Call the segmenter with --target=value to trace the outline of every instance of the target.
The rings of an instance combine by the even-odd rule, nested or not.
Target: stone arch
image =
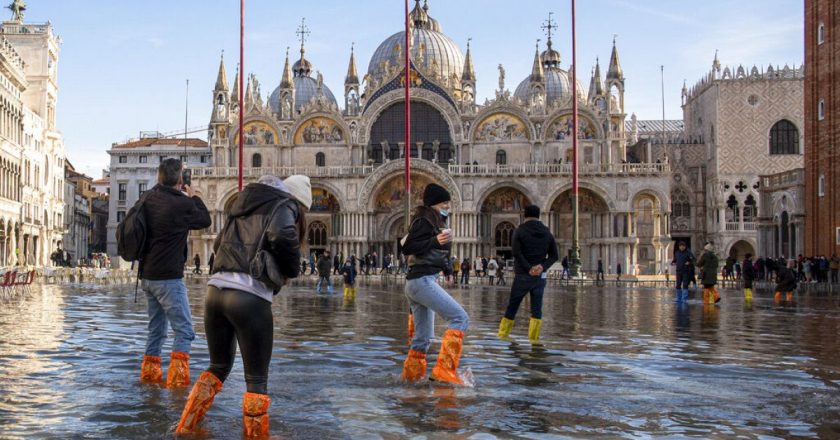
[[[514,116],[524,124],[526,131],[526,139],[523,141],[532,141],[538,138],[539,134],[530,120],[528,116],[520,107],[512,105],[500,105],[496,106],[491,106],[483,109],[477,113],[470,127],[466,137],[466,142],[472,143],[475,142],[486,142],[475,140],[480,125],[494,115],[501,114],[508,114]]]
[[[579,188],[590,190],[604,200],[607,205],[609,211],[615,211],[616,207],[615,203],[609,196],[608,192],[598,184],[590,182],[579,182]],[[569,182],[554,190],[544,201],[542,212],[546,212],[550,211],[555,201],[561,195],[572,188],[572,183]]]
[[[294,124],[289,132],[291,133],[289,143],[294,145],[328,143],[339,144],[350,144],[350,129],[341,118],[331,113],[325,112],[317,112],[309,114]],[[298,142],[302,136],[303,129],[309,122],[328,120],[337,126],[341,131],[342,136],[340,141],[336,142]]]
[[[548,134],[552,127],[559,122],[564,121],[571,118],[572,114],[568,109],[562,109],[552,113],[546,120],[547,121],[543,128],[542,133],[537,133],[544,142],[553,142],[561,140],[553,137],[549,138]],[[581,119],[589,122],[593,133],[591,137],[578,138],[584,140],[601,140],[605,138],[604,129],[600,123],[599,125],[597,116],[585,109],[580,109],[578,113],[579,121],[578,120],[579,130],[581,130],[580,123]]]
[[[310,212],[333,213],[341,212],[341,208],[344,204],[341,199],[340,194],[337,190],[334,185],[320,181],[311,183],[313,199]]]
[[[756,257],[757,253],[756,251],[757,247],[757,244],[753,238],[741,238],[740,239],[736,239],[726,245],[724,255],[727,256],[734,256],[738,262],[742,262],[745,258],[745,254],[749,253]]]
[[[358,208],[360,212],[369,212],[375,208],[372,196],[378,193],[387,182],[395,176],[400,175],[404,172],[404,163],[401,161],[391,161],[386,164],[378,167],[366,178],[359,192],[358,203]],[[453,209],[458,211],[462,204],[462,198],[459,187],[452,177],[440,167],[431,162],[420,159],[412,159],[412,173],[418,172],[421,174],[426,174],[446,188],[451,193]]]
[[[506,188],[511,188],[520,192],[527,200],[531,204],[537,204],[534,195],[526,188],[518,182],[508,181],[503,182],[499,182],[485,189],[478,198],[475,206],[480,210],[481,210],[484,204],[491,195],[500,190]],[[515,213],[520,213],[524,207],[524,205],[519,207],[521,208]]]
[[[432,106],[441,114],[449,126],[451,139],[453,144],[458,144],[463,142],[461,127],[461,117],[455,108],[441,96],[427,90],[419,89],[412,89],[411,102],[422,102]],[[370,137],[370,133],[374,124],[378,119],[382,112],[393,104],[403,102],[405,97],[403,89],[398,89],[387,93],[380,97],[365,110],[359,124],[359,128],[360,138],[358,143],[363,144],[367,144]]]

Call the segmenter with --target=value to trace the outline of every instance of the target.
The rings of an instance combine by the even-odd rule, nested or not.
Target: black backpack
[[[147,233],[147,224],[144,207],[145,198],[140,198],[128,212],[124,219],[118,225],[116,235],[118,255],[127,261],[139,261],[142,257],[146,241]]]

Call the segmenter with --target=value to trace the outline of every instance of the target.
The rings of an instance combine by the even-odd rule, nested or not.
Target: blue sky
[[[176,131],[184,127],[185,81],[189,77],[189,127],[207,126],[211,110],[211,96],[221,51],[225,50],[228,78],[232,82],[238,56],[239,2],[234,0],[77,0],[30,0],[25,20],[30,23],[50,20],[63,40],[59,64],[58,128],[64,133],[67,156],[79,170],[97,178],[108,163],[106,151],[113,142],[122,142],[143,130]],[[803,62],[803,2],[799,0],[577,0],[578,76],[586,88],[597,56],[605,72],[615,34],[626,79],[626,110],[642,119],[661,119],[660,64],[665,66],[666,118],[681,119],[680,92],[684,78],[690,86],[709,70],[716,48],[724,65],[797,65]],[[246,0],[245,70],[258,76],[265,96],[278,85],[287,45],[295,55],[299,46],[295,31],[303,16],[312,32],[306,45],[308,58],[323,75],[327,86],[340,98],[352,41],[356,46],[358,68],[363,76],[371,55],[383,40],[402,29],[402,0],[310,0],[306,1]],[[558,25],[553,46],[562,53],[564,69],[571,63],[570,0],[430,0],[430,15],[440,21],[444,32],[465,51],[467,39],[471,38],[480,102],[494,94],[500,62],[505,66],[507,87],[512,90],[530,72],[536,38],[546,39],[540,27],[551,10]]]

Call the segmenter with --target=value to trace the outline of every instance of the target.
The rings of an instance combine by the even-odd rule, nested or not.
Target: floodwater
[[[758,292],[750,305],[735,291],[723,291],[723,303],[709,308],[696,301],[678,308],[668,290],[603,288],[549,288],[546,293],[541,346],[528,343],[526,301],[509,342],[495,336],[508,291],[484,286],[452,290],[471,316],[462,363],[475,375],[476,387],[455,389],[432,385],[406,386],[397,381],[406,351],[406,303],[400,286],[360,283],[355,302],[345,302],[340,294],[316,296],[309,287],[290,287],[274,299],[275,338],[269,385],[271,429],[274,438],[309,439],[347,439],[638,438],[652,437],[741,438],[840,438],[840,356],[837,349],[840,314],[839,297],[806,295],[789,304],[775,304],[769,292]],[[25,296],[0,300],[0,439],[74,439],[171,438],[189,390],[170,391],[137,382],[145,338],[145,300],[133,301],[133,287],[81,286],[40,286]],[[241,397],[245,387],[240,359],[205,420],[203,439],[238,439],[241,435]],[[202,319],[204,283],[189,280],[192,309],[197,332],[191,362],[193,381],[208,362]],[[436,355],[440,345],[434,342],[429,354]],[[438,336],[444,325],[438,320]]]

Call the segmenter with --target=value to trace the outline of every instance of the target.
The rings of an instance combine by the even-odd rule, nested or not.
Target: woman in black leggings
[[[284,181],[274,176],[263,176],[257,183],[248,185],[230,205],[226,213],[227,220],[214,245],[215,259],[205,304],[205,328],[210,356],[210,367],[202,373],[191,392],[176,430],[177,434],[192,433],[212,404],[216,395],[232,369],[238,343],[243,361],[247,393],[243,396],[243,430],[246,438],[267,437],[269,429],[268,409],[270,404],[267,387],[268,369],[273,347],[273,320],[271,306],[273,297],[288,279],[299,276],[300,246],[304,211],[311,206],[311,186],[307,176],[291,176]]]

